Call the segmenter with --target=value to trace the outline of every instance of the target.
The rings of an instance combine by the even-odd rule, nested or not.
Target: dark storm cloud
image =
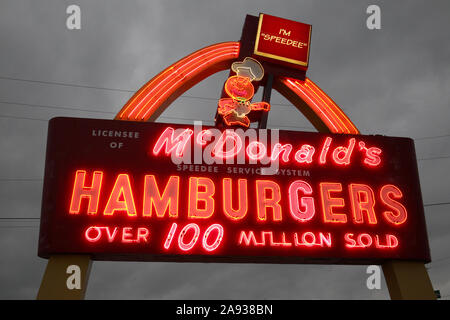
[[[262,12],[312,24],[313,30],[310,69],[308,73],[349,115],[363,133],[422,137],[449,134],[450,45],[448,39],[450,4],[446,1],[240,1],[81,1],[82,30],[70,31],[65,28],[65,8],[71,1],[3,1],[0,7],[0,76],[78,84],[90,86],[135,90],[167,66],[197,49],[218,42],[239,40],[245,14],[257,15]],[[347,298],[352,299],[387,299],[388,294],[384,284],[381,291],[368,291],[365,286],[366,275],[364,266],[257,265],[94,262],[87,297],[92,299],[107,298],[196,299],[222,298],[249,299],[294,298],[317,299]],[[111,113],[96,113],[28,107],[22,105],[0,104],[0,115],[45,119],[58,115],[106,118],[112,118],[133,93],[127,92],[57,86],[0,79],[0,101],[82,108]],[[38,221],[0,221],[0,298],[34,299],[47,261],[37,257]],[[0,178],[43,178],[47,125],[45,121],[0,118]],[[434,286],[449,294],[448,261],[438,261],[448,256],[450,218],[446,214],[448,206],[426,208],[432,255],[438,262],[431,264],[430,273]],[[2,181],[0,185],[1,217],[38,217],[40,213],[41,181]],[[425,203],[450,201],[449,159],[419,161],[419,166],[423,195]],[[216,110],[213,103],[181,97],[163,115],[211,120]],[[285,106],[275,106],[268,123],[274,127],[282,125],[311,127],[298,112]],[[418,158],[450,154],[450,138],[416,141]],[[186,95],[218,98],[225,76],[224,72],[210,78],[190,90]],[[377,2],[382,9],[382,30],[370,31],[365,28],[366,7]],[[273,93],[273,103],[288,104],[280,95]]]

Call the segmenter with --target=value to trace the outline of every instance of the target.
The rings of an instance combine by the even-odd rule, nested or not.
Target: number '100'
[[[201,230],[199,226],[195,223],[190,223],[183,227],[180,232],[178,236],[178,247],[184,251],[188,251],[192,249],[197,243],[200,237]],[[222,241],[224,232],[223,227],[219,224],[213,224],[207,228],[202,237],[202,246],[206,251],[211,252],[218,248]],[[167,236],[164,245],[164,247],[167,251],[170,247],[178,227],[177,223],[173,223]],[[193,235],[190,237],[186,236],[191,229],[193,231]],[[213,231],[217,231],[214,234]]]

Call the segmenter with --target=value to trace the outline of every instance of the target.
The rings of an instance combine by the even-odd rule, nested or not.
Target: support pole
[[[80,300],[84,299],[91,267],[92,261],[89,255],[54,255],[49,258],[47,265],[37,297],[37,300]],[[69,289],[70,285],[76,283],[76,277],[79,277],[80,288]],[[74,266],[70,268],[69,266]]]
[[[411,261],[399,261],[393,260],[387,262],[382,266],[388,289],[392,300],[436,300],[436,296],[433,289],[428,273],[423,262]]]

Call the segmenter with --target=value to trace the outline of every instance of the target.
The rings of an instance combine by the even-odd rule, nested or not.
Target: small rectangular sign
[[[281,61],[295,67],[305,69],[308,67],[311,35],[311,25],[285,19],[265,14],[260,14],[257,34],[255,43],[254,54],[262,57]]]
[[[373,264],[392,259],[430,261],[430,256],[413,139],[379,136],[328,134],[309,132],[245,129],[224,129],[189,125],[72,118],[53,118],[49,124],[38,256],[47,258],[54,254],[89,254],[96,260],[229,262]]]

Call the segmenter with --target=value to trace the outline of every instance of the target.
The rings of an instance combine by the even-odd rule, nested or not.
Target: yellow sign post
[[[436,296],[434,292],[430,278],[423,262],[411,261],[397,261],[393,260],[386,263],[382,266],[387,286],[392,300],[436,300]]]
[[[80,300],[84,299],[88,282],[91,265],[91,258],[87,255],[53,255],[48,261],[47,266],[42,281],[37,297],[37,300]]]

